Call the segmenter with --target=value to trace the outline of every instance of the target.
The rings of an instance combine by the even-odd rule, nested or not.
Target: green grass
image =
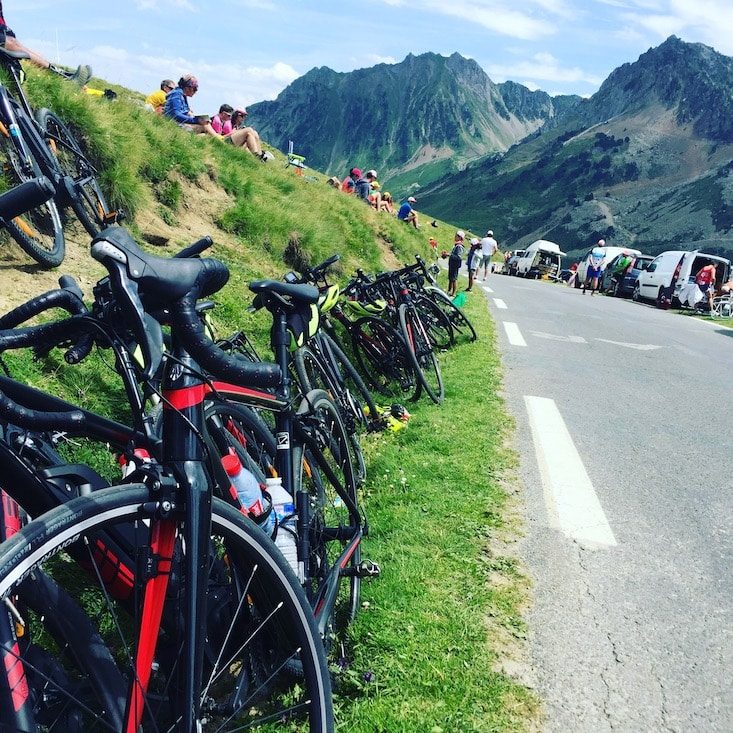
[[[519,563],[502,542],[516,534],[503,483],[516,468],[516,457],[507,447],[513,429],[500,398],[501,372],[493,327],[482,292],[474,292],[466,307],[481,337],[478,342],[461,346],[441,356],[447,401],[441,408],[424,401],[407,404],[413,418],[401,433],[372,435],[365,440],[370,476],[362,499],[372,527],[363,552],[383,566],[382,578],[364,585],[364,607],[346,642],[347,669],[337,674],[337,711],[339,730],[357,733],[511,731],[531,728],[539,705],[531,692],[496,670],[503,655],[522,642],[526,631],[522,613],[528,587]],[[421,214],[422,227],[418,231],[327,186],[323,175],[308,169],[306,177],[296,177],[280,155],[265,165],[250,155],[214,140],[199,139],[146,112],[122,94],[118,102],[87,98],[53,76],[30,71],[28,89],[36,104],[50,107],[82,133],[112,204],[127,209],[132,232],[139,233],[143,214],[154,212],[171,223],[187,208],[190,191],[213,181],[227,192],[223,205],[201,211],[189,242],[209,231],[212,219],[216,224],[214,254],[229,264],[231,280],[217,296],[216,323],[221,335],[243,327],[262,347],[270,325],[265,313],[246,314],[251,295],[246,283],[254,278],[282,276],[285,247],[298,250],[314,265],[336,252],[342,256],[333,278],[343,282],[358,266],[373,272],[413,260],[416,252],[429,256],[428,236],[436,237],[440,249],[450,249],[456,227]],[[27,356],[12,358],[13,373],[60,396],[122,420],[126,411],[108,355],[100,352],[79,368],[66,368],[60,353],[36,362]]]

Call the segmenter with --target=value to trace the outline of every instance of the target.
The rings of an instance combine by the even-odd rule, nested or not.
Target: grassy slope
[[[520,610],[526,598],[526,581],[503,539],[517,530],[506,519],[505,479],[515,466],[514,457],[505,447],[512,429],[498,395],[502,373],[494,345],[495,335],[482,294],[475,293],[467,308],[479,331],[481,340],[443,355],[447,402],[441,409],[423,401],[408,408],[414,413],[408,428],[399,434],[367,437],[370,476],[363,500],[373,528],[364,553],[384,566],[383,578],[364,587],[365,608],[348,639],[348,668],[338,675],[339,729],[346,731],[495,731],[528,729],[536,718],[538,704],[529,690],[498,671],[505,656],[520,654],[524,628]],[[343,274],[359,266],[371,271],[410,260],[416,252],[428,254],[427,236],[436,236],[442,249],[451,243],[453,228],[446,224],[415,230],[327,187],[319,173],[311,180],[298,178],[278,159],[266,165],[217,141],[193,138],[123,100],[114,104],[83,97],[48,75],[31,74],[32,96],[85,130],[112,200],[130,210],[132,231],[142,235],[151,220],[172,227],[171,245],[163,253],[210,230],[209,221],[217,222],[215,254],[229,263],[233,278],[220,295],[216,318],[223,333],[241,326],[263,338],[269,326],[261,314],[250,317],[243,313],[248,279],[282,274],[282,254],[288,240],[296,241],[313,263],[339,251]],[[111,391],[114,379],[99,357],[84,369],[60,369],[53,382],[54,391],[105,412],[118,414],[120,404]],[[211,186],[212,179],[227,191],[213,211],[186,208],[195,191]],[[55,372],[62,359],[55,357],[40,365],[23,361],[19,366],[30,381],[39,381],[44,367]],[[61,269],[82,276],[86,259],[76,269]],[[185,219],[191,231],[174,226]]]

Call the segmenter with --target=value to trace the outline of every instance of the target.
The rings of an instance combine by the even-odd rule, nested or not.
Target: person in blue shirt
[[[416,229],[419,229],[418,215],[416,211],[414,210],[413,205],[417,203],[416,199],[410,195],[406,201],[402,203],[398,211],[397,216],[398,219],[408,224],[412,224]]]
[[[183,129],[198,134],[207,134],[220,138],[208,120],[204,122],[192,114],[188,101],[198,90],[198,81],[195,76],[188,74],[180,78],[177,87],[168,93],[163,110],[163,115],[173,120]]]

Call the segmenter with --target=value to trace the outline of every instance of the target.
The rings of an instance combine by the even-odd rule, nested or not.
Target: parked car
[[[577,276],[575,283],[576,288],[581,287],[586,280],[588,265],[592,254],[598,253],[603,256],[603,272],[610,261],[622,253],[627,252],[636,255],[642,254],[639,250],[626,247],[598,246],[593,246],[583,257],[579,262]]]
[[[641,271],[645,270],[654,259],[652,255],[631,255],[632,259],[630,263],[627,267],[623,276],[619,279],[614,279],[613,274],[615,268],[620,259],[626,255],[623,253],[618,255],[610,261],[603,273],[601,281],[601,291],[617,297],[628,297],[632,295],[637,280]]]
[[[676,307],[680,305],[679,293],[682,288],[694,282],[696,273],[704,266],[713,262],[716,266],[716,283],[720,284],[727,281],[730,276],[730,261],[724,258],[708,254],[703,254],[696,250],[690,251],[676,250],[661,253],[648,265],[647,269],[640,272],[632,293],[633,299],[638,301],[644,299],[662,303],[662,295],[675,283],[670,296],[672,305]]]
[[[516,275],[517,261],[519,257],[523,256],[525,250],[515,250],[511,252],[511,256],[504,262],[501,272],[503,274],[512,275]]]
[[[555,280],[560,276],[561,258],[565,253],[560,251],[559,245],[546,240],[537,240],[528,246],[523,255],[517,259],[516,274],[523,277],[537,278],[546,275]]]

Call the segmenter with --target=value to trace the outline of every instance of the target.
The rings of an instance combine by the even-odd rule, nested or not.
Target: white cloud
[[[397,60],[391,56],[382,56],[375,54],[369,54],[365,56],[366,63],[367,61],[369,65],[386,64],[396,64]]]
[[[556,82],[582,82],[597,87],[602,83],[603,77],[585,71],[578,67],[565,67],[551,54],[544,52],[540,52],[524,60],[509,65],[491,64],[486,67],[486,71],[492,80],[496,81],[513,80],[520,76],[529,79]],[[528,87],[532,84],[537,88],[536,82],[523,82]]]

